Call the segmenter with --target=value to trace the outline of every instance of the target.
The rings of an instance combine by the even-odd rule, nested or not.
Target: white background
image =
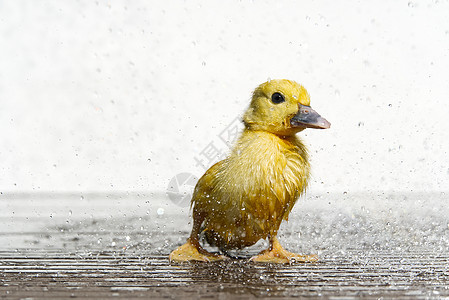
[[[449,104],[449,1],[97,1],[56,1],[0,1],[0,192],[33,191],[164,191],[173,175],[186,171],[199,176],[205,171],[195,160],[210,142],[225,152],[227,148],[217,136],[246,109],[252,89],[269,78],[288,78],[302,83],[312,96],[311,105],[332,123],[331,130],[309,130],[302,133],[312,155],[313,180],[309,189],[316,192],[400,191],[448,191],[449,175]]]

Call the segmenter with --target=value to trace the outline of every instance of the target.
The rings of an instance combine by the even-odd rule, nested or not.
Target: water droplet
[[[165,211],[163,208],[158,208],[157,211],[158,216],[159,215],[163,215]]]

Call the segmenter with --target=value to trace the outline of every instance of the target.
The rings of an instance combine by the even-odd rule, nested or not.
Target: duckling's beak
[[[301,105],[300,103],[298,113],[290,120],[290,124],[294,127],[300,127],[320,129],[325,129],[330,128],[330,122],[329,122],[309,106]]]

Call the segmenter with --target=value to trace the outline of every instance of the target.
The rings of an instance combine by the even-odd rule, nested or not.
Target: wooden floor
[[[71,297],[112,298],[146,297],[155,298],[171,297],[188,298],[199,297],[214,298],[218,295],[231,298],[238,297],[291,297],[304,296],[355,297],[365,296],[376,297],[417,297],[421,298],[449,296],[449,274],[447,268],[449,256],[427,252],[409,253],[395,253],[384,251],[372,252],[361,261],[354,260],[360,253],[356,250],[348,252],[345,256],[326,257],[316,264],[287,265],[260,265],[241,260],[209,264],[202,263],[179,265],[169,265],[166,256],[106,252],[78,253],[69,253],[65,251],[4,251],[0,253],[1,264],[0,291],[2,297],[21,298],[67,298]]]
[[[302,203],[303,209],[294,211],[295,218],[281,229],[280,240],[290,250],[319,254],[320,262],[311,264],[276,265],[249,263],[247,258],[264,247],[263,243],[238,254],[239,258],[217,263],[169,264],[167,257],[169,252],[184,241],[189,231],[188,211],[163,201],[161,196],[148,195],[142,196],[132,195],[111,197],[86,195],[79,199],[72,195],[28,197],[22,196],[0,198],[0,219],[2,226],[0,237],[0,297],[13,299],[66,298],[92,298],[101,299],[142,297],[149,298],[206,298],[237,299],[273,297],[284,298],[304,297],[349,298],[363,297],[374,298],[449,298],[449,220],[444,197],[434,195],[432,208],[415,199],[389,199],[371,206],[354,199],[345,199],[344,205],[337,198],[327,197],[324,203],[322,196]],[[153,196],[160,201],[146,202]],[[385,208],[376,210],[379,203]]]

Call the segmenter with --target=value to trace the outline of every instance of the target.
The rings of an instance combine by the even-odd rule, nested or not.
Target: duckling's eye
[[[285,98],[281,93],[277,92],[276,92],[272,94],[271,100],[274,104],[278,104],[284,102],[285,102]]]

